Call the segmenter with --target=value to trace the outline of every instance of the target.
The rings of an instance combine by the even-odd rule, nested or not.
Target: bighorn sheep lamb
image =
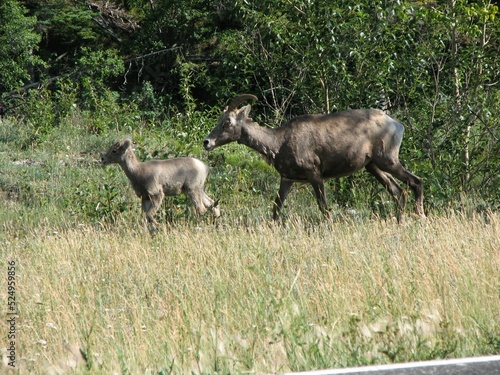
[[[198,214],[203,214],[209,208],[215,218],[221,215],[216,203],[205,193],[204,188],[205,181],[209,173],[209,168],[201,161],[192,157],[184,157],[165,160],[153,160],[145,162],[138,161],[132,148],[132,141],[128,138],[112,145],[106,153],[101,156],[103,166],[115,163],[119,164],[129,179],[133,188],[142,201],[142,209],[145,214],[151,233],[157,230],[157,224],[154,215],[159,208],[165,195],[172,196],[184,193],[191,199]]]
[[[204,140],[204,148],[209,151],[219,146],[235,141],[243,144],[259,152],[274,166],[281,176],[280,186],[273,209],[273,219],[277,219],[283,203],[295,182],[307,182],[312,185],[319,208],[323,213],[327,214],[328,208],[325,193],[324,180],[349,175],[364,167],[382,183],[397,202],[397,217],[400,221],[406,203],[405,192],[396,181],[394,177],[405,183],[413,190],[416,206],[416,212],[420,217],[424,217],[423,202],[423,184],[421,179],[408,171],[400,164],[398,156],[404,130],[404,126],[379,110],[373,109],[348,110],[332,114],[302,115],[277,128],[261,127],[249,117],[251,106],[237,107],[247,99],[258,100],[254,95],[245,94],[237,97],[231,101],[222,114],[217,125]]]

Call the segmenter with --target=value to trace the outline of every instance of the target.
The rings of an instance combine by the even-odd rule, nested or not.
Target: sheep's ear
[[[243,118],[244,118],[248,117],[251,109],[251,105],[249,104],[245,106],[238,110],[238,117]]]

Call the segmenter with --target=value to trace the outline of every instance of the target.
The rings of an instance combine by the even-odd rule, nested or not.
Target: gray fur
[[[203,215],[209,208],[215,217],[220,216],[220,212],[215,202],[204,191],[205,181],[209,173],[208,166],[196,158],[188,157],[176,158],[165,160],[153,160],[141,163],[136,157],[132,148],[132,141],[127,138],[112,145],[108,151],[100,157],[104,166],[115,163],[119,164],[127,176],[137,196],[141,198],[143,211],[150,226],[150,230],[157,230],[157,224],[154,215],[159,208],[165,196],[172,196],[182,194],[186,194],[192,201],[197,213]]]

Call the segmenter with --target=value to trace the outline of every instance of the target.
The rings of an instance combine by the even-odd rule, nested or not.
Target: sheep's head
[[[240,139],[242,125],[247,121],[252,121],[249,117],[249,113],[251,109],[251,105],[247,105],[241,108],[237,108],[243,101],[251,99],[252,100],[257,100],[256,96],[249,94],[243,94],[233,99],[225,109],[218,122],[217,126],[212,131],[204,140],[204,148],[209,151],[217,147]]]
[[[123,159],[126,152],[132,145],[131,139],[127,138],[127,139],[114,143],[106,153],[101,155],[101,161],[104,166],[115,163],[120,163]]]

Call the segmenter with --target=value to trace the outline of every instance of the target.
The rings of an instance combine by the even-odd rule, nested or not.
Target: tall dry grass
[[[312,224],[293,217],[284,225],[224,223],[220,226],[183,224],[151,239],[143,228],[135,229],[123,223],[103,231],[85,227],[58,233],[44,227],[22,239],[4,231],[1,262],[4,271],[8,260],[15,260],[19,309],[16,346],[19,370],[37,373],[114,373],[265,373],[390,362],[488,354],[500,351],[500,216],[493,214],[486,218],[469,219],[454,215],[401,225],[377,220],[355,223],[349,222]],[[6,290],[1,288],[2,306],[6,306]],[[6,319],[2,319],[1,330],[6,331]],[[3,334],[0,347],[6,347]]]

